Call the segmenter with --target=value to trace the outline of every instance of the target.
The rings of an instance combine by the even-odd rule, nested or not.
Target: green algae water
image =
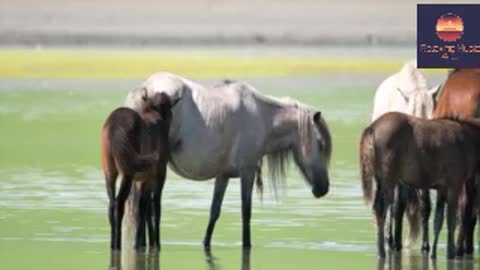
[[[362,199],[358,168],[358,142],[361,130],[369,123],[374,91],[386,74],[336,74],[302,77],[266,77],[244,78],[262,92],[273,96],[289,96],[318,108],[329,124],[333,139],[333,157],[330,167],[331,190],[326,197],[316,200],[294,167],[289,172],[286,191],[276,200],[267,187],[263,201],[254,196],[252,224],[252,249],[248,252],[241,249],[241,221],[239,181],[232,178],[226,194],[221,215],[214,232],[211,252],[204,252],[201,243],[208,219],[213,187],[213,181],[199,182],[183,179],[169,171],[163,194],[161,229],[162,248],[160,254],[127,250],[112,254],[109,249],[109,227],[107,217],[107,200],[100,163],[100,130],[109,112],[123,103],[127,92],[144,79],[0,79],[0,269],[268,269],[479,269],[478,258],[448,263],[445,259],[445,237],[441,239],[438,262],[433,262],[422,257],[417,248],[393,255],[383,261],[376,258],[374,227],[371,214]],[[212,83],[224,78],[201,79],[201,83]]]

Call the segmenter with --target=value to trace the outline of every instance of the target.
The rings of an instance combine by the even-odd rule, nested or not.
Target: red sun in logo
[[[459,39],[463,34],[464,28],[463,21],[461,17],[451,13],[448,13],[443,15],[437,20],[436,29],[437,36],[442,40],[446,42],[453,42]]]

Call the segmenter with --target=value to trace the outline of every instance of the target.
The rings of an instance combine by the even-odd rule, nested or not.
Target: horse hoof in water
[[[424,255],[429,253],[430,249],[430,248],[429,244],[425,244],[427,245],[422,245],[421,249],[421,253],[424,254]]]

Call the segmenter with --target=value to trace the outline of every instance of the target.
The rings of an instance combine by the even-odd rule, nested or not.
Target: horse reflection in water
[[[156,270],[160,269],[160,254],[157,252],[137,252],[132,250],[124,252],[113,250],[111,252],[109,269],[116,270],[124,269],[133,270]]]
[[[124,257],[122,262],[122,252],[117,250],[112,250],[110,257],[110,263],[108,269],[117,270],[123,269],[134,270],[156,270],[160,269],[160,253],[154,252],[144,252],[128,251],[123,253]],[[217,259],[212,253],[211,249],[204,249],[205,255],[205,260],[207,264],[207,268],[210,270],[219,270],[223,268],[218,264]],[[242,249],[240,269],[243,270],[250,270],[250,249]]]
[[[402,253],[391,253],[391,255],[387,259],[383,258],[378,258],[377,263],[377,270],[401,270],[405,269],[418,270],[437,270],[437,260],[429,260],[428,256],[422,256],[419,254],[403,254],[407,256],[402,256]],[[449,260],[447,263],[446,268],[440,266],[440,269],[455,270],[471,270],[478,269],[478,263],[472,258],[465,260]]]
[[[219,265],[218,260],[212,253],[211,249],[204,249],[205,257],[207,265],[209,270],[219,270],[223,268]],[[251,249],[245,248],[242,249],[241,262],[241,270],[250,270],[250,259]]]

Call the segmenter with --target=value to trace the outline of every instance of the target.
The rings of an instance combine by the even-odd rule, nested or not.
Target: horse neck
[[[269,125],[267,129],[266,143],[265,147],[266,153],[271,153],[290,150],[297,145],[299,131],[299,111],[298,106],[286,103],[284,104],[280,103],[268,106],[269,113],[263,115],[270,115],[272,119],[267,119]]]

